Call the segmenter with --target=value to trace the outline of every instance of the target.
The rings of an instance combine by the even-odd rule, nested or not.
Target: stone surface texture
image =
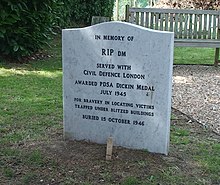
[[[108,138],[112,136],[114,145],[137,149],[145,149],[151,152],[168,154],[170,127],[171,97],[173,58],[173,33],[155,31],[127,23],[117,22],[109,22],[100,24],[85,28],[77,29],[65,29],[62,33],[63,74],[64,126],[64,136],[69,139],[86,140],[98,143],[106,143]]]

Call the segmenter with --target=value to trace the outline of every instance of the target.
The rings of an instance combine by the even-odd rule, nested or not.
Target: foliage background
[[[106,1],[98,0],[34,0],[30,1],[26,0],[1,0],[0,3],[0,56],[7,56],[7,58],[21,59],[22,57],[30,55],[35,52],[36,52],[49,42],[52,36],[55,32],[53,31],[58,31],[62,28],[71,27],[75,23],[79,23],[85,25],[89,25],[91,21],[92,16],[95,15],[106,16],[111,17],[113,12],[114,0],[104,0]]]
[[[188,9],[195,9],[212,10],[219,10],[220,8],[220,1],[218,0],[161,0],[157,2],[157,7],[171,8]]]
[[[30,1],[20,0],[16,1],[10,0],[2,0],[0,4],[1,13],[0,14],[0,41],[1,45],[0,50],[2,54],[9,55],[12,57],[17,57],[19,58],[23,56],[28,55],[36,51],[40,48],[45,44],[46,44],[49,37],[52,32],[52,28],[55,22],[56,17],[55,16],[56,7],[60,6],[54,2],[56,1],[48,0],[42,1],[36,0]]]
[[[127,4],[133,7],[135,6],[138,7],[144,8],[150,6],[151,1],[152,2],[156,2],[154,6],[154,7],[161,8],[166,8],[185,9],[194,9],[213,10],[219,10],[220,8],[220,1],[218,0],[120,0],[119,3],[119,20],[124,20],[125,9],[125,5],[127,5]],[[116,11],[116,5],[114,8],[114,12],[117,12]],[[116,15],[114,18],[116,19]],[[115,15],[117,13],[113,14]]]
[[[57,33],[63,28],[72,27],[76,25],[76,24],[81,26],[90,25],[92,16],[101,16],[112,17],[115,0],[34,0],[30,1],[26,0],[1,0],[0,3],[0,56],[9,59],[11,58],[21,60],[24,56],[28,56],[38,51],[45,45],[47,45],[53,34]],[[220,1],[216,0],[159,0],[156,7],[175,8],[211,9],[220,9]],[[124,20],[124,8],[126,4],[135,4],[139,7],[145,7],[149,6],[149,0],[119,0],[119,10],[120,20]]]

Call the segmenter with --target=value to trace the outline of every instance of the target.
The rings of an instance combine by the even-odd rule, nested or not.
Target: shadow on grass
[[[41,53],[41,51],[46,58],[43,57],[42,59],[33,59],[22,61],[15,63],[6,62],[6,61],[0,58],[0,70],[1,68],[8,69],[20,70],[35,71],[48,71],[52,72],[57,71],[57,70],[62,71],[61,50],[62,50],[61,45],[61,37],[60,35],[56,37],[50,42],[50,47],[48,46],[39,52]],[[31,58],[31,57],[32,56],[28,57]]]
[[[24,142],[28,140],[38,140],[42,138],[46,138],[48,134],[47,132],[49,128],[61,127],[63,107],[62,102],[62,72],[34,71],[26,71],[14,70],[14,72],[7,70],[0,69],[0,72],[5,71],[4,75],[1,76],[0,85],[0,90],[1,94],[0,99],[1,104],[0,105],[0,139],[1,143],[7,144],[12,143],[20,143]]]

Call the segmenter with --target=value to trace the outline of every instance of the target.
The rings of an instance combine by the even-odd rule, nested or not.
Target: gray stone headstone
[[[127,23],[117,22],[108,22],[84,28],[76,29],[65,29],[62,33],[63,86],[64,116],[64,137],[70,139],[83,140],[87,140],[98,143],[106,143],[109,137],[113,137],[114,145],[135,149],[145,149],[151,152],[167,154],[169,145],[170,135],[171,95],[172,77],[173,51],[174,38],[173,33],[156,31],[151,30],[138,26]]]

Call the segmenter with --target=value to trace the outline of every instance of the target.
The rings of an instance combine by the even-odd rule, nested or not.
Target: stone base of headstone
[[[110,20],[110,18],[108,17],[96,16],[92,16],[91,26],[92,25],[93,25],[104,22],[109,22]]]

